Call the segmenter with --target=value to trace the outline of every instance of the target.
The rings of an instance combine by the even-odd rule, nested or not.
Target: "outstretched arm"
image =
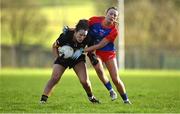
[[[99,49],[103,47],[109,43],[109,40],[106,38],[102,38],[104,39],[97,44],[89,47],[86,47],[84,50],[84,52],[89,52],[94,50]]]
[[[106,38],[105,38],[97,44],[89,47],[87,47],[84,49],[82,48],[75,51],[72,57],[72,59],[74,59],[75,60],[79,58],[82,53],[87,52],[92,52],[94,50],[99,49],[103,47],[109,43],[110,41]]]

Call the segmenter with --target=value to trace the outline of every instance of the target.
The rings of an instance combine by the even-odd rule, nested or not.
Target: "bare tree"
[[[38,7],[36,6],[29,5],[27,0],[23,2],[22,1],[18,4],[19,3],[14,4],[10,4],[11,0],[5,0],[1,2],[1,15],[2,29],[4,29],[5,33],[6,33],[10,36],[11,40],[12,54],[11,59],[12,57],[12,66],[16,67],[17,66],[22,66],[20,65],[21,57],[21,51],[25,45],[33,44],[37,44],[41,45],[41,42],[46,40],[45,39],[45,38],[48,33],[44,32],[47,30],[45,28],[47,23],[46,19],[40,12]]]
[[[178,39],[179,33],[178,31],[180,27],[179,18],[180,20],[179,10],[178,5],[174,3],[180,1],[178,0],[166,0],[166,2],[163,1],[165,0],[140,0],[136,1],[132,0],[126,0],[125,3],[125,11],[126,39],[126,44],[129,45],[150,46],[157,46],[161,47],[168,46],[179,46],[180,44],[180,40]]]
[[[97,15],[105,15],[105,13],[106,9],[113,6],[118,7],[118,0],[96,0],[94,6],[95,4],[96,12],[97,10]]]

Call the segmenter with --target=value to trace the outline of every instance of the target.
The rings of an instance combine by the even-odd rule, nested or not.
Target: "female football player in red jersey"
[[[47,100],[52,90],[58,82],[66,69],[67,68],[73,68],[81,83],[87,94],[89,100],[93,103],[99,103],[99,102],[94,96],[92,93],[91,85],[88,74],[87,73],[87,69],[85,63],[85,55],[83,54],[81,54],[79,58],[75,60],[71,59],[73,58],[68,58],[66,59],[59,55],[58,48],[64,46],[64,45],[68,45],[72,47],[76,53],[76,50],[83,48],[87,45],[88,45],[90,41],[89,37],[87,37],[88,29],[88,20],[80,20],[76,26],[75,30],[69,31],[65,34],[61,34],[58,39],[57,39],[53,45],[53,51],[56,58],[56,59],[53,66],[52,76],[51,77],[47,84],[41,97],[40,103],[46,103]]]
[[[94,67],[100,79],[107,79],[102,81],[106,84],[107,88],[112,88],[110,83],[107,83],[108,78],[105,78],[105,74],[104,72],[102,63],[104,63],[108,70],[111,78],[116,87],[124,102],[124,103],[131,104],[131,103],[128,98],[125,88],[125,87],[119,76],[117,64],[116,55],[115,50],[114,41],[118,34],[117,25],[116,26],[116,21],[118,17],[118,12],[117,8],[113,7],[110,7],[107,11],[105,17],[104,16],[100,17],[91,17],[89,20],[89,33],[90,37],[94,40],[95,45],[85,48],[84,50],[82,49],[79,50],[79,53],[76,53],[75,60],[83,51],[86,52],[90,52],[94,50],[96,50],[96,54],[98,58],[98,60],[97,64],[94,65]],[[88,55],[92,56],[91,54]]]
[[[96,50],[96,54],[98,57],[99,62],[95,67],[96,71],[99,71],[99,69],[104,70],[102,69],[103,67],[102,62],[104,62],[108,70],[113,82],[115,85],[124,102],[124,103],[128,103],[131,104],[126,93],[125,87],[123,83],[119,77],[115,50],[114,41],[118,34],[118,31],[116,27],[116,23],[118,16],[118,12],[117,8],[113,7],[110,7],[107,11],[105,17],[91,17],[89,20],[89,33],[96,45],[89,47],[85,49],[85,52],[89,52],[95,50]],[[100,74],[99,76],[105,76]],[[98,67],[96,69],[96,66],[100,66]]]

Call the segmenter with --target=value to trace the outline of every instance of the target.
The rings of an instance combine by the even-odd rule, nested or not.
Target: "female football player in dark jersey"
[[[125,88],[125,87],[119,76],[117,65],[116,55],[115,50],[114,41],[118,34],[118,31],[116,25],[116,21],[118,16],[118,12],[117,8],[113,7],[109,7],[107,11],[105,16],[97,17],[99,16],[93,17],[92,16],[89,20],[89,34],[90,36],[94,41],[96,45],[89,47],[85,48],[85,50],[81,49],[74,57],[75,59],[83,52],[87,52],[91,51],[96,50],[96,54],[98,58],[99,61],[94,67],[100,79],[106,79],[105,76],[102,63],[105,63],[106,66],[112,79],[112,80],[116,87],[124,102],[124,103],[131,104],[131,103],[128,98]],[[111,89],[112,88],[110,84],[107,83],[107,87],[108,85]],[[106,80],[102,81],[105,83],[108,81]],[[118,97],[114,95],[114,99],[116,97]]]
[[[58,48],[64,46],[64,45],[68,45],[72,47],[76,54],[76,50],[83,48],[90,43],[90,39],[91,38],[87,37],[88,29],[88,21],[86,20],[80,20],[76,26],[77,27],[73,30],[69,31],[65,34],[61,34],[58,39],[54,42],[53,47],[53,52],[56,58],[56,59],[53,66],[52,76],[51,77],[47,84],[41,97],[40,103],[46,103],[47,100],[52,90],[58,82],[66,69],[67,68],[73,68],[81,83],[87,94],[89,100],[93,103],[99,103],[99,102],[94,96],[92,92],[91,85],[88,74],[87,73],[87,69],[85,63],[85,56],[83,53],[78,59],[74,60],[72,58],[68,58],[66,59],[61,56],[59,56]]]

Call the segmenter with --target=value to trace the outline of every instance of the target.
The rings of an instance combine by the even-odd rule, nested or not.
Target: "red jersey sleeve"
[[[114,27],[110,33],[110,34],[105,37],[108,41],[113,42],[114,42],[114,41],[116,38],[118,34],[117,28]]]

